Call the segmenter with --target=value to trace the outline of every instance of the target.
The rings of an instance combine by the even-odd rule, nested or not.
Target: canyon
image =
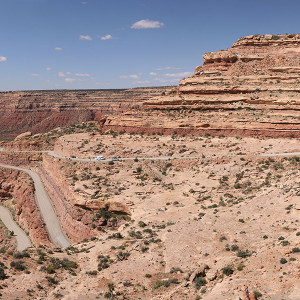
[[[299,277],[300,239],[299,219],[300,125],[298,113],[300,109],[300,34],[254,35],[242,38],[233,44],[230,49],[204,54],[204,66],[198,66],[192,76],[181,80],[178,86],[110,91],[34,91],[1,93],[0,98],[0,163],[18,166],[38,173],[55,209],[58,223],[72,245],[58,248],[52,243],[37,203],[33,181],[25,172],[0,168],[0,190],[1,204],[9,208],[16,221],[29,236],[33,246],[24,251],[17,251],[15,238],[0,221],[1,258],[0,273],[4,272],[1,294],[6,299],[108,299],[181,299],[230,300],[281,299],[298,300],[300,293]],[[15,116],[20,118],[21,122],[12,122]],[[95,160],[100,154],[104,160]]]
[[[107,114],[112,115],[126,110],[135,105],[160,94],[169,91],[170,87],[152,87],[148,88],[119,89],[111,90],[60,90],[38,91],[18,91],[0,92],[0,140],[10,140],[14,138],[19,134],[26,131],[30,131],[33,133],[43,133],[57,127],[80,123],[85,121],[100,120]]]

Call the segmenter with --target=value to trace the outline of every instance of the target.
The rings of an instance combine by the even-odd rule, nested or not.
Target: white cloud
[[[155,69],[158,71],[169,70],[174,70],[179,69],[181,68],[166,66],[168,67],[159,68]]]
[[[70,78],[65,78],[65,82],[71,83],[75,81],[76,81],[76,79]]]
[[[80,35],[79,39],[82,40],[92,40],[92,37],[88,35]]]
[[[62,51],[63,49],[64,48],[56,47],[53,49],[57,51]]]
[[[47,66],[46,71],[51,71],[53,69],[49,67],[48,68]]]
[[[190,72],[182,72],[180,73],[169,73],[165,74],[165,76],[170,77],[186,77],[192,75],[192,73]]]
[[[99,38],[102,40],[108,40],[113,38],[112,35],[109,34],[101,37]]]
[[[40,76],[40,74],[34,74],[36,73],[32,74],[31,75],[31,76],[36,77]]]
[[[75,73],[75,76],[82,77],[91,77],[91,75],[89,74]]]
[[[6,62],[7,60],[7,58],[2,56],[0,56],[0,62]]]
[[[160,78],[156,78],[152,80],[157,81],[161,83],[178,83],[181,79],[182,78],[170,79]]]
[[[130,27],[133,29],[147,29],[160,28],[165,25],[164,24],[164,23],[158,21],[154,21],[146,19],[147,20],[141,20],[135,23]]]
[[[144,81],[134,81],[133,84],[146,84],[150,83],[150,81],[146,80]]]
[[[154,76],[156,76],[158,74],[154,72],[150,72],[149,75]]]
[[[61,77],[67,77],[67,75],[71,75],[73,73],[69,72],[64,72],[66,73],[62,72],[58,72],[58,76]]]
[[[130,79],[128,78],[133,79],[139,79],[139,76],[135,74],[131,75],[124,75],[119,77],[122,79]]]
[[[86,4],[88,3],[86,2],[81,2],[81,4],[85,5]]]

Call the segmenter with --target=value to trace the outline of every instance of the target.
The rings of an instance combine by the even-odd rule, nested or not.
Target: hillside
[[[22,91],[0,92],[0,140],[6,140],[11,139],[26,131],[30,131],[33,133],[43,133],[57,127],[80,123],[85,121],[98,120],[102,118],[106,115],[110,115],[122,112],[130,108],[131,106],[149,99],[160,94],[164,91],[169,91],[172,87],[154,87],[152,88],[143,88],[107,90],[62,90],[40,91]]]

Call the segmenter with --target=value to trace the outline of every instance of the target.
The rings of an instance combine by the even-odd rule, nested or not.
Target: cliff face
[[[156,88],[138,88],[126,90],[64,90],[42,91],[6,92],[0,92],[0,140],[11,139],[21,133],[28,131],[35,133],[46,132],[56,127],[79,123],[92,120],[99,120],[105,115],[118,113],[126,110],[133,105],[151,98],[160,94],[164,91],[170,90],[170,87],[161,87]]]
[[[147,122],[151,124],[159,130],[175,130],[185,132],[192,132],[203,131],[215,134],[230,134],[282,136],[299,136],[300,123],[295,116],[295,110],[300,110],[300,67],[299,63],[300,55],[300,34],[292,34],[288,35],[255,35],[242,38],[233,44],[230,49],[204,54],[204,66],[198,66],[192,76],[181,80],[176,90],[163,96],[156,97],[143,103],[145,109],[157,110],[147,118]],[[147,127],[140,114],[138,116],[132,111],[127,114],[117,118],[110,116],[105,124],[109,128],[135,128]],[[184,117],[183,110],[193,111],[188,118]],[[173,111],[173,117],[162,111]]]
[[[58,159],[57,159],[45,154],[43,157],[43,162],[40,168],[39,172],[46,189],[54,204],[62,226],[71,241],[76,243],[88,238],[94,237],[99,235],[99,229],[102,226],[112,226],[111,221],[102,219],[96,220],[94,216],[102,210],[100,209],[106,209],[107,211],[124,215],[130,215],[130,210],[126,205],[119,202],[111,200],[103,201],[89,197],[84,197],[77,193],[74,189],[70,180],[64,170],[67,165],[60,164]],[[80,168],[79,164],[76,168]]]
[[[42,219],[36,205],[34,198],[34,187],[30,177],[22,172],[0,168],[0,194],[1,202],[13,208],[16,220],[26,232],[28,232],[30,238],[35,246],[44,245],[50,245],[49,237]]]
[[[238,41],[229,49],[211,53],[203,54],[204,60],[203,66],[197,66],[194,75],[188,78],[181,80],[177,89],[178,94],[175,100],[170,97],[165,99],[159,98],[167,103],[169,101],[175,105],[228,104],[240,102],[249,105],[253,104],[286,105],[300,105],[299,93],[300,91],[300,83],[299,79],[300,71],[299,63],[300,53],[300,35],[268,35],[264,36],[258,35],[243,38]],[[155,104],[155,101],[149,101],[145,104]]]

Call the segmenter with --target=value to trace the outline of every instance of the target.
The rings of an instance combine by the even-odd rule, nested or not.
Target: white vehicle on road
[[[98,161],[103,160],[105,160],[104,156],[100,155],[96,156],[93,158]]]

